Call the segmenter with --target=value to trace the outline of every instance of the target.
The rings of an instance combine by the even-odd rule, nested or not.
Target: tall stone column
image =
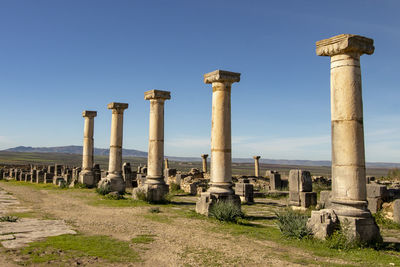
[[[371,55],[374,51],[373,40],[362,36],[343,34],[316,42],[316,52],[318,56],[331,56],[331,115],[332,149],[332,203],[333,209],[340,222],[346,221],[350,223],[350,234],[354,237],[358,237],[365,241],[380,239],[379,229],[367,208],[366,193],[365,155],[364,148],[363,115],[362,94],[360,60],[360,56],[364,54]]]
[[[93,138],[94,130],[94,119],[97,115],[97,111],[88,111],[86,110],[82,112],[82,116],[85,118],[84,127],[84,134],[82,160],[82,170],[79,175],[79,180],[78,178],[79,183],[84,184],[89,187],[93,187],[95,184],[93,169],[94,157],[94,142]]]
[[[208,84],[212,84],[213,93],[212,98],[212,117],[211,140],[211,156],[210,187],[208,191],[202,194],[196,205],[196,212],[203,214],[208,215],[209,208],[217,201],[221,200],[228,201],[233,201],[240,206],[240,198],[233,193],[232,186],[231,159],[231,87],[232,83],[240,81],[240,73],[231,72],[220,70],[215,71],[204,75],[204,82]]]
[[[165,158],[164,163],[165,161],[164,166],[164,168],[167,169],[169,169],[169,163],[168,158]]]
[[[163,201],[166,194],[168,193],[169,189],[165,182],[163,172],[164,146],[164,105],[165,101],[171,98],[170,93],[171,92],[158,90],[151,90],[144,93],[145,100],[150,100],[149,136],[148,164],[146,180],[144,186],[137,188],[135,188],[132,195],[136,198],[138,190],[144,192],[148,201],[153,202],[158,202]]]
[[[110,145],[108,175],[99,182],[99,187],[103,187],[108,186],[112,192],[116,191],[122,194],[125,190],[125,183],[122,174],[122,153],[123,131],[123,116],[124,110],[128,108],[128,103],[121,103],[113,102],[108,104],[107,108],[112,110],[111,132]]]
[[[208,154],[203,154],[201,155],[202,159],[202,167],[203,173],[207,173],[208,169],[207,168],[207,162]]]
[[[260,156],[253,156],[254,161],[255,165],[255,176],[258,177],[259,177],[259,162]]]

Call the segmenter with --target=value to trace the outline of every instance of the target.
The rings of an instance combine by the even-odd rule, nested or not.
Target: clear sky
[[[106,0],[0,0],[0,120],[0,150],[16,146],[47,146],[82,145],[84,121],[80,113],[85,109],[99,111],[95,123],[95,146],[105,148],[109,146],[111,111],[106,108],[107,103],[115,101],[130,103],[124,118],[124,147],[147,151],[149,102],[144,100],[143,91],[154,89],[171,91],[172,98],[165,104],[165,154],[177,156],[199,156],[210,151],[212,85],[203,84],[203,74],[218,69],[241,72],[241,81],[232,86],[232,148],[234,157],[250,157],[257,154],[269,159],[295,159],[330,160],[330,63],[328,57],[318,57],[315,53],[315,42],[342,33],[358,34],[375,39],[375,54],[361,57],[363,82],[364,116],[367,161],[400,162],[400,72],[399,68],[400,26],[400,0],[340,0],[330,1],[316,0],[246,1],[240,0],[212,1],[166,0],[162,1]]]

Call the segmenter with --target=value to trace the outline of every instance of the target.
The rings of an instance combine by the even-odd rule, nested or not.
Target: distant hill
[[[30,152],[51,153],[55,153],[78,154],[82,154],[83,147],[81,146],[75,146],[71,145],[71,146],[49,147],[30,147],[20,146],[4,150],[4,151],[15,152]],[[123,156],[142,157],[147,157],[147,152],[131,149],[123,149]],[[95,148],[94,150],[94,154],[97,155],[109,155],[109,149]]]
[[[82,154],[82,146],[76,146],[70,145],[72,146],[48,147],[30,147],[20,146],[4,150],[2,151],[15,152],[29,152],[52,153],[78,154]],[[260,163],[266,164],[289,165],[312,166],[330,166],[332,162],[328,161],[297,160],[273,159],[265,159],[261,158]],[[367,162],[367,167],[374,168],[400,168],[400,163],[371,162]],[[147,157],[147,152],[131,149],[123,149],[123,157]],[[201,161],[201,157],[186,157],[164,156],[173,161],[179,161],[194,162]],[[101,156],[105,156],[109,155],[109,149],[95,148],[93,154]],[[250,157],[248,158],[234,158],[231,160],[235,163],[252,163],[255,161]]]

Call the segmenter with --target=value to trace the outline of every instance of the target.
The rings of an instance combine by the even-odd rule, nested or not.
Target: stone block
[[[198,184],[197,182],[193,182],[191,183],[181,183],[181,187],[183,191],[190,194],[191,195],[195,195],[197,194],[197,190]]]
[[[338,218],[334,210],[330,209],[321,209],[323,210],[316,211],[312,211],[311,213],[311,217],[312,218],[308,219],[307,226],[312,232],[315,238],[319,239],[324,240],[332,234],[338,227],[339,223]]]
[[[383,185],[371,183],[366,185],[367,187],[367,198],[377,198],[375,197],[385,198],[387,195],[387,189],[386,185]]]
[[[331,199],[332,191],[324,190],[320,192],[320,207],[325,208],[325,209],[330,207],[331,205]]]
[[[300,192],[300,199],[301,207],[308,208],[311,206],[316,206],[317,202],[317,193],[315,192]]]
[[[169,190],[169,186],[165,184],[156,184],[152,185],[148,184],[144,184],[132,190],[132,197],[135,199],[140,199],[139,194],[144,194],[145,199],[150,202],[161,202],[165,201],[165,196],[168,194]]]
[[[278,173],[272,173],[268,176],[270,177],[270,182],[269,189],[272,190],[281,190],[282,186],[281,175]]]
[[[300,198],[300,192],[290,191],[289,192],[289,205],[292,206],[300,206],[301,203]]]
[[[241,201],[241,202],[245,202],[249,203],[254,202],[254,190],[253,184],[247,183],[236,183],[235,186],[235,195],[237,195],[240,197]],[[248,183],[248,180],[247,181]]]
[[[381,197],[367,197],[368,205],[368,209],[372,212],[370,213],[375,213],[379,211],[382,207],[383,203],[383,201]]]
[[[209,215],[210,208],[216,203],[220,201],[223,201],[232,202],[236,205],[240,207],[241,205],[241,201],[239,196],[235,195],[220,195],[208,192],[203,192],[200,197],[196,203],[196,212],[207,216]]]
[[[394,201],[393,208],[393,217],[394,221],[400,224],[400,199],[398,199]]]
[[[310,172],[297,169],[295,170],[290,170],[289,175],[289,191],[300,192],[312,192],[312,181]]]
[[[95,186],[95,180],[93,171],[81,171],[79,174],[78,182],[85,185],[89,188],[91,188]]]

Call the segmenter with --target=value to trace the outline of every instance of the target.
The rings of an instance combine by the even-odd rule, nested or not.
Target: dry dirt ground
[[[24,207],[34,210],[38,215],[47,218],[63,220],[74,230],[84,235],[106,235],[119,240],[129,241],[135,237],[146,234],[154,236],[154,242],[147,244],[135,244],[133,249],[139,253],[141,261],[134,263],[88,263],[82,265],[107,266],[271,266],[300,266],[305,264],[317,266],[324,265],[330,265],[355,264],[345,260],[326,257],[319,257],[304,249],[292,246],[283,245],[273,241],[261,240],[243,235],[237,235],[217,230],[220,223],[209,220],[200,219],[182,215],[194,209],[196,197],[176,197],[174,205],[160,205],[160,213],[154,214],[149,212],[149,206],[143,205],[135,207],[112,207],[101,204],[101,199],[93,190],[83,189],[48,190],[27,186],[19,186],[12,183],[1,182],[0,187],[10,193],[18,199]],[[284,205],[286,200],[256,199],[257,204],[244,207],[246,214],[257,216],[264,219],[259,222],[268,224],[268,218],[273,215],[273,211]],[[2,248],[0,252],[0,266],[14,266],[18,260],[19,254]],[[59,266],[52,263],[39,265],[52,266]],[[76,261],[75,266],[82,263]]]

